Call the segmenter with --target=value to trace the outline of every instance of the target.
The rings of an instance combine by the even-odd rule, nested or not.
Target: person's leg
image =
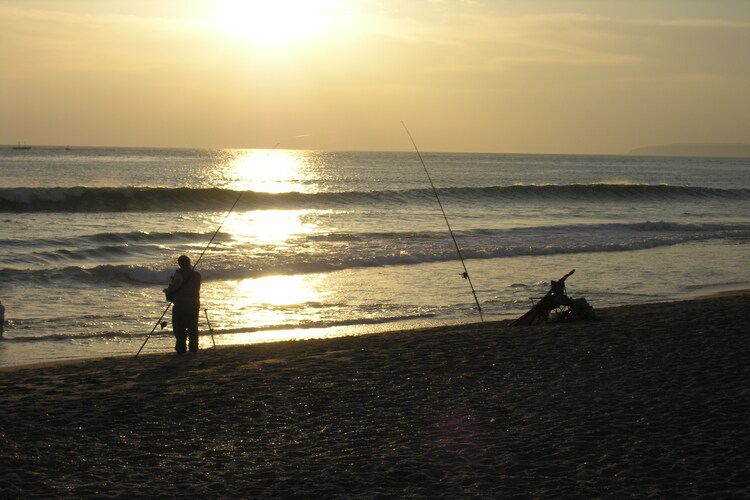
[[[189,336],[189,351],[194,352],[198,351],[199,341],[198,324],[200,309],[196,309],[190,312],[189,321],[187,328],[187,332]]]
[[[185,353],[187,350],[186,340],[187,342],[187,326],[184,312],[175,307],[174,306],[172,313],[172,320],[173,332],[176,340],[175,347],[175,351],[179,354]]]

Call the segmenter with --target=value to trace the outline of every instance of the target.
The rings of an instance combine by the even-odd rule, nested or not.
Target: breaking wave
[[[309,274],[347,269],[396,265],[407,265],[456,260],[457,256],[452,242],[445,231],[333,233],[299,236],[282,251],[259,244],[228,244],[212,249],[211,258],[200,265],[205,280],[230,280],[254,278],[270,274]],[[750,240],[750,223],[679,223],[659,221],[623,224],[572,224],[560,226],[522,227],[506,229],[480,229],[456,232],[465,258],[484,259],[504,257],[607,252],[645,249],[713,239]],[[92,248],[40,251],[24,256],[21,265],[10,256],[0,257],[0,281],[28,280],[34,282],[76,282],[101,284],[122,283],[147,285],[166,282],[173,272],[172,268],[158,268],[139,265],[115,264],[93,265],[98,262],[116,261],[125,254],[135,254],[135,262],[164,260],[158,258],[140,259],[142,255],[154,251],[151,236],[137,231],[120,235],[101,234],[88,237],[103,244]],[[203,242],[205,234],[176,233],[179,238]],[[120,240],[134,244],[113,245],[112,241]],[[160,238],[170,239],[170,234],[159,234]]]
[[[298,192],[272,193],[249,191],[242,192],[216,188],[150,188],[146,187],[104,188],[73,187],[69,188],[0,188],[0,212],[139,212],[180,211],[224,211],[239,198],[237,210],[271,209],[332,208],[357,204],[382,204],[433,201],[432,191],[428,189],[302,193]],[[569,200],[600,202],[604,200],[635,201],[649,200],[750,199],[750,189],[726,189],[662,185],[595,184],[572,184],[568,185],[525,185],[452,188],[438,189],[441,197],[472,201],[523,202]]]

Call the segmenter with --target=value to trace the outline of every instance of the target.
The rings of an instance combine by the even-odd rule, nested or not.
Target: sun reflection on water
[[[324,303],[331,293],[326,287],[326,278],[321,275],[277,275],[248,279],[228,283],[223,293],[234,298],[231,303],[227,303],[216,319],[217,323],[238,325],[227,339],[232,343],[242,344],[286,338],[290,335],[276,330],[268,331],[255,330],[270,325],[289,325],[290,329],[304,322],[315,321],[322,303]]]
[[[230,161],[230,168],[228,175],[230,182],[229,188],[237,190],[271,193],[298,192],[307,192],[311,183],[315,181],[314,171],[308,167],[306,151],[281,150],[236,150]]]
[[[240,282],[237,288],[237,292],[251,302],[263,306],[279,306],[312,302],[318,302],[321,298],[322,290],[320,290],[322,279],[319,275],[314,276],[306,275],[295,275],[271,276],[244,280]]]
[[[290,329],[321,321],[321,306],[331,294],[322,275],[297,274],[263,276],[214,284],[214,292],[225,299],[214,311],[216,323],[231,332],[231,343],[252,343],[261,339],[288,338],[289,333],[266,329],[271,325],[283,328],[288,325]],[[318,210],[280,207],[262,208],[249,202],[230,213],[221,229],[231,240],[231,252],[238,265],[256,266],[262,272],[285,272],[277,269],[265,269],[264,261],[269,252],[288,252],[288,247],[305,241],[304,236],[319,232]],[[247,193],[246,199],[252,200],[252,193],[306,193],[314,190],[318,179],[317,170],[311,166],[310,152],[283,150],[227,150],[227,156],[221,172],[224,188]]]
[[[309,210],[259,210],[244,213],[232,214],[227,220],[224,226],[224,231],[232,236],[233,240],[239,245],[251,245],[256,244],[285,246],[290,238],[304,234],[310,234],[316,232],[316,227],[313,223],[305,221],[307,215],[315,211]]]

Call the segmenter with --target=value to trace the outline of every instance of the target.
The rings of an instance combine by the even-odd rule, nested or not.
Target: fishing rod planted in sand
[[[213,344],[214,349],[216,346],[215,340],[213,334],[213,329],[210,322],[207,309],[204,308],[204,311],[207,324],[211,337]]]
[[[193,265],[191,270],[194,270],[205,254],[232,212],[244,194],[244,191],[240,190],[239,194],[205,247],[199,257]],[[168,304],[154,326],[135,356],[136,359],[156,329],[161,325],[162,329],[164,328],[166,322],[162,321],[168,310],[172,306],[173,302],[170,300]],[[269,155],[275,151],[280,143],[276,143],[276,145],[269,151]],[[213,330],[211,329],[209,324],[212,339],[213,341]],[[208,320],[207,311],[206,313],[207,322]]]
[[[477,295],[466,267],[465,262],[458,244],[436,189],[425,163],[415,141],[404,122],[401,122],[410,139],[415,150],[423,167],[441,211],[458,255],[463,267],[464,271],[461,275],[468,282],[477,307],[481,322],[484,323],[482,311]]]

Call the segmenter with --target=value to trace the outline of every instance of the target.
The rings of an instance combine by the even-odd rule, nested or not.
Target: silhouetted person
[[[192,268],[190,259],[185,254],[178,258],[179,268],[171,279],[169,287],[164,290],[167,300],[173,301],[172,320],[173,333],[176,339],[175,349],[178,354],[185,353],[187,349],[186,342],[189,337],[189,348],[190,352],[198,351],[198,322],[200,307],[200,297],[201,275]]]
[[[0,301],[0,338],[2,338],[4,334],[5,316],[5,306],[1,304],[3,303]]]

